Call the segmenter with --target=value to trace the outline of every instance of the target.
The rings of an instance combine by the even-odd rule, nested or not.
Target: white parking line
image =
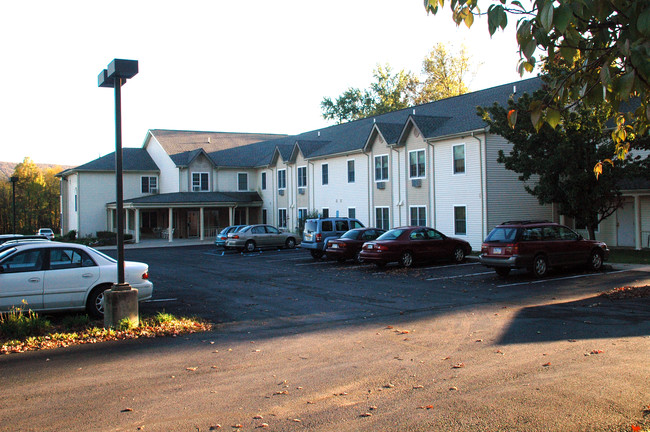
[[[490,274],[494,273],[491,271],[487,271],[489,272],[483,272],[467,274],[450,276],[431,278],[425,279],[428,281],[442,280],[460,278],[474,276],[481,275]]]
[[[329,261],[316,261],[312,262],[299,264],[296,264],[296,266],[304,266],[308,265],[323,264],[331,264],[331,262]]]
[[[588,277],[600,276],[618,273],[632,271],[630,270],[618,270],[620,271],[615,271],[603,273],[599,273],[576,275],[550,279],[543,279],[532,281],[521,282],[509,284],[499,285],[496,288],[515,286],[519,285],[534,284],[564,280]]]
[[[152,299],[143,301],[143,303],[154,302],[160,302],[175,301],[178,299],[176,298],[168,298],[166,299]]]
[[[474,265],[479,265],[479,263],[463,263],[461,264],[453,264],[441,266],[434,266],[421,268],[421,270],[436,269],[446,268],[451,267],[456,267]]]

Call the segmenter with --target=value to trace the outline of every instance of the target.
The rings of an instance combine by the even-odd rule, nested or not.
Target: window
[[[247,191],[248,189],[248,173],[238,173],[238,191]]]
[[[458,174],[465,173],[465,148],[464,144],[453,146],[453,173]]]
[[[264,208],[262,210],[262,222],[263,224],[267,224],[268,222],[267,210],[268,209]]]
[[[142,176],[141,179],[141,192],[144,193],[153,193],[153,191],[157,191],[158,186],[157,185],[157,177],[153,176]]]
[[[53,270],[96,266],[96,264],[88,254],[82,250],[54,248],[50,250],[50,269]]]
[[[323,208],[322,211],[322,217],[325,218],[329,217],[329,208]]]
[[[270,226],[265,226],[266,233],[273,234],[279,234],[280,232],[276,227]]]
[[[376,210],[376,227],[383,230],[389,230],[389,207],[378,207],[374,210]]]
[[[278,226],[281,228],[286,228],[287,226],[287,209],[285,208],[282,208],[278,209]]]
[[[328,185],[329,180],[327,179],[329,178],[328,173],[328,164],[322,164],[322,185]]]
[[[348,208],[348,217],[351,218],[356,218],[356,208],[352,207],[350,208]]]
[[[298,211],[298,219],[300,222],[304,222],[304,221],[307,217],[307,208],[299,208]]]
[[[426,207],[422,206],[411,206],[410,209],[410,225],[415,226],[426,226]]]
[[[262,190],[266,190],[266,180],[267,180],[266,176],[266,172],[262,172],[261,175],[261,188]]]
[[[375,181],[379,182],[380,181],[388,181],[388,155],[382,155],[380,156],[375,156]]]
[[[454,215],[455,235],[464,235],[467,233],[466,228],[466,206],[454,206]]]
[[[354,183],[355,181],[355,161],[353,160],[348,160],[347,163],[348,183]]]
[[[297,178],[298,186],[299,188],[303,188],[307,186],[307,167],[305,166],[301,166],[303,167],[298,167],[297,170],[298,180]]]
[[[286,189],[286,171],[287,170],[283,169],[277,171],[278,183],[278,188],[279,190]]]
[[[192,191],[209,191],[209,178],[208,173],[202,172],[192,173]]]
[[[38,271],[42,270],[43,258],[43,251],[39,249],[33,249],[17,253],[11,257],[5,260],[2,264],[2,269],[4,273],[10,273],[25,272]]]
[[[409,168],[410,178],[425,178],[425,150],[422,150],[409,151]]]

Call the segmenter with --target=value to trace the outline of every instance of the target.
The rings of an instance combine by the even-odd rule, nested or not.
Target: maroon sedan
[[[339,262],[343,262],[349,259],[353,259],[357,262],[361,262],[359,255],[363,244],[369,241],[374,240],[387,231],[375,228],[358,228],[350,230],[345,233],[338,239],[328,241],[327,247],[325,252],[328,259],[335,260]]]
[[[450,259],[457,263],[463,262],[467,254],[471,252],[471,245],[464,240],[448,237],[436,230],[428,227],[415,226],[396,228],[386,232],[375,240],[365,243],[359,257],[365,262],[373,262],[380,268],[391,262],[397,262],[404,267],[410,267],[415,261],[428,261]]]

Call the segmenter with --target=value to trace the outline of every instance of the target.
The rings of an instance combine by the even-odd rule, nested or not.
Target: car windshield
[[[361,231],[355,230],[351,230],[349,231],[348,231],[341,236],[341,238],[354,239],[354,240],[358,239],[360,234],[361,234]]]
[[[309,220],[305,222],[305,226],[304,231],[310,233],[316,231],[317,227],[317,222],[314,220]]]
[[[228,233],[231,229],[231,227],[227,227],[223,229],[218,235],[224,235]]]
[[[234,231],[237,232],[242,232],[242,233],[250,231],[250,229],[253,227],[251,226],[246,226],[239,230]]]
[[[514,227],[497,227],[490,232],[485,241],[487,242],[506,243],[514,242],[517,234],[518,228]]]
[[[377,238],[377,240],[393,240],[398,238],[404,231],[405,230],[399,229],[393,229],[391,230],[386,232]]]
[[[242,225],[238,226],[237,226],[231,231],[234,232],[238,232],[247,227],[248,226]]]

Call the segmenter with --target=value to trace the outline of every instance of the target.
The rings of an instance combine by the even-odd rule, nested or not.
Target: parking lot
[[[380,270],[373,265],[314,261],[305,250],[268,250],[246,254],[218,251],[212,246],[127,249],[126,259],[148,262],[154,287],[154,299],[141,304],[141,313],[152,314],[162,310],[178,315],[198,315],[216,324],[211,332],[172,338],[143,339],[0,357],[0,386],[13,389],[0,399],[0,423],[12,426],[12,430],[106,430],[192,431],[199,430],[366,431],[629,431],[632,425],[650,426],[647,359],[650,346],[650,304],[647,297],[612,301],[598,295],[605,290],[628,285],[650,285],[650,268],[638,266],[610,265],[598,273],[578,269],[553,272],[541,280],[519,271],[504,279],[471,260],[459,265],[441,262],[404,269],[393,265]],[[69,412],[84,412],[84,416],[70,416]]]

